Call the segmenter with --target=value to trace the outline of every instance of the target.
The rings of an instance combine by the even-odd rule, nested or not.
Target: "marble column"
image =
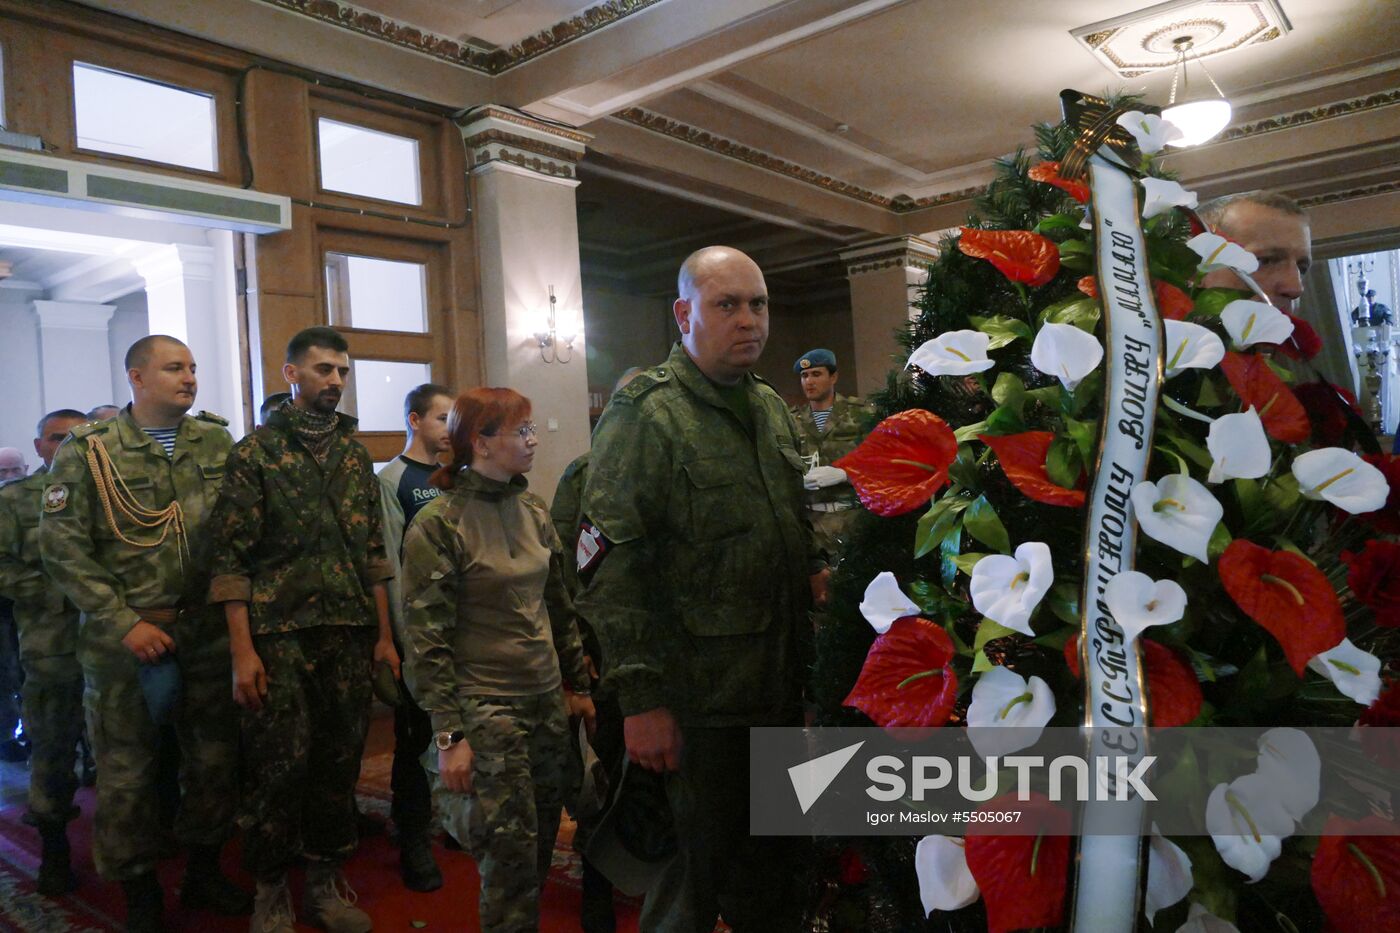
[[[474,233],[477,246],[486,384],[512,387],[531,399],[540,443],[529,479],[532,489],[549,500],[566,465],[589,447],[588,392],[575,192],[578,182],[575,166],[592,137],[512,111],[485,106],[462,127],[470,176]],[[554,296],[553,333],[550,329],[551,290]]]
[[[109,332],[109,324],[115,309],[115,305],[76,301],[35,300],[31,304],[39,323],[41,408],[45,413],[62,407],[85,411],[110,399],[113,385]]]
[[[846,267],[850,288],[857,376],[856,392],[863,396],[884,387],[892,356],[899,348],[894,336],[916,314],[916,288],[925,281],[928,266],[938,257],[934,243],[914,236],[899,236],[873,241],[842,251],[840,255]]]

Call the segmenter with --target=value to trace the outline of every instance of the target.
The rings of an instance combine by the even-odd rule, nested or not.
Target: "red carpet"
[[[93,791],[85,788],[79,795],[82,817],[70,825],[75,869],[82,885],[74,894],[58,899],[41,898],[33,889],[39,854],[37,833],[20,821],[24,808],[22,802],[0,809],[0,930],[30,933],[76,933],[80,931],[120,931],[123,901],[120,887],[97,878],[90,854]],[[477,912],[478,877],[473,860],[465,854],[438,848],[435,855],[447,881],[442,889],[427,895],[404,890],[398,875],[398,851],[385,833],[363,838],[357,856],[347,865],[346,874],[359,896],[359,905],[373,916],[376,931],[478,931]],[[542,894],[542,931],[578,931],[580,872],[578,857],[568,846],[573,826],[568,824],[559,836],[550,878]],[[160,873],[167,892],[167,917],[169,930],[208,933],[244,933],[248,927],[246,918],[229,919],[183,911],[174,892],[183,872],[182,861],[176,859],[161,865]],[[387,814],[387,754],[367,758],[360,788],[362,809],[371,816]],[[636,931],[638,906],[634,900],[617,897],[618,931]],[[235,845],[226,852],[226,868],[251,890],[252,880],[238,871]],[[293,875],[293,896],[300,895],[300,872]]]

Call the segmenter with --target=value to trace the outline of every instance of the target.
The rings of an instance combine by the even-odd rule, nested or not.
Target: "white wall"
[[[130,387],[127,382],[124,361],[126,351],[135,341],[149,334],[149,329],[146,297],[144,292],[136,292],[112,302],[116,307],[109,325],[109,343],[112,373],[112,396],[104,401],[122,406],[131,401]],[[95,402],[89,408],[99,403]]]
[[[38,464],[31,443],[37,419],[44,413],[41,409],[39,346],[37,322],[28,302],[42,293],[0,287],[0,379],[4,386],[4,400],[0,407],[0,446],[14,446],[25,452],[31,468]]]

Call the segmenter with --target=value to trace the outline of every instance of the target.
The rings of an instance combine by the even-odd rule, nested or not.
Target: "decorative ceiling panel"
[[[1134,78],[1155,70],[1171,67],[1177,60],[1181,44],[1189,41],[1189,59],[1204,59],[1279,38],[1293,28],[1277,0],[1178,0],[1073,29],[1070,33],[1107,68],[1120,78]]]

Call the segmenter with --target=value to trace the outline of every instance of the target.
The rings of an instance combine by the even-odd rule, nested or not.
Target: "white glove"
[[[841,469],[831,466],[817,466],[808,471],[804,476],[803,483],[805,488],[809,490],[815,490],[848,482],[847,474]]]

